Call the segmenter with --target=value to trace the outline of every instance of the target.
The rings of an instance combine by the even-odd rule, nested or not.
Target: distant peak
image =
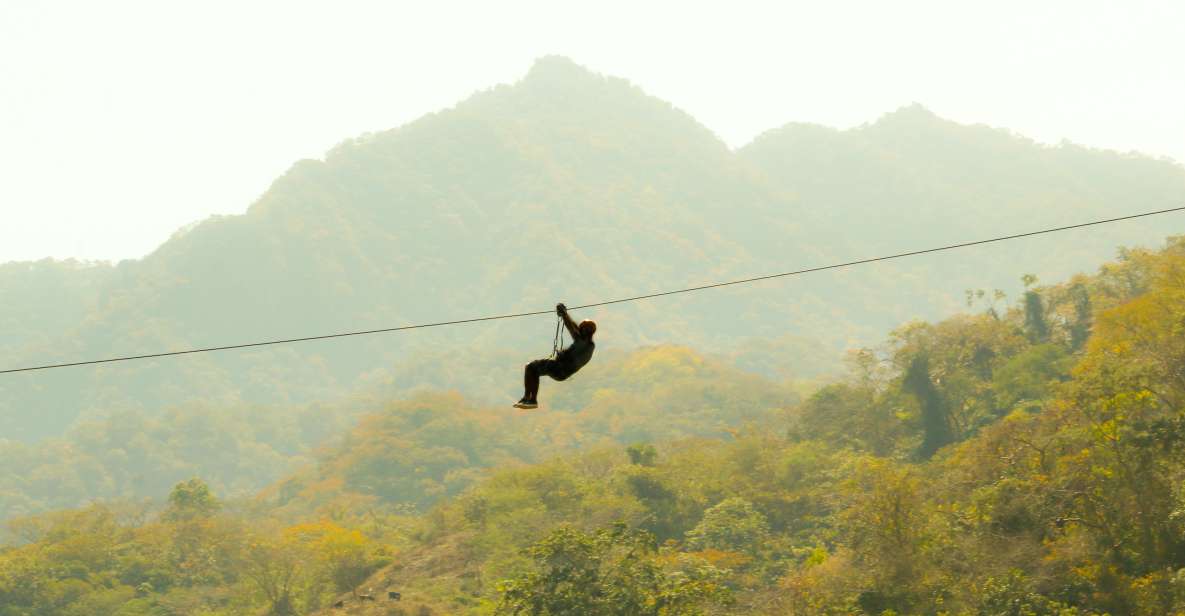
[[[566,56],[556,55],[547,55],[537,59],[523,80],[529,82],[561,82],[596,76],[593,72],[585,67],[578,64]]]
[[[894,111],[887,113],[880,118],[876,123],[911,122],[929,122],[942,120],[939,116],[921,104],[915,102],[909,105],[901,107]]]

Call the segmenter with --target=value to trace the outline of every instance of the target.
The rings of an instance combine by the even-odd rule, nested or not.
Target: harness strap
[[[553,339],[553,350],[550,358],[556,357],[564,345],[564,339],[563,332],[564,328],[563,319],[557,316],[557,321],[555,337]]]

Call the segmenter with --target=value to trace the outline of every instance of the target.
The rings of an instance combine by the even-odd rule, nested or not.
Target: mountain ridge
[[[0,351],[18,366],[474,317],[491,312],[537,310],[561,300],[576,304],[794,269],[955,241],[1046,223],[1155,207],[1171,199],[1185,201],[1185,170],[1167,164],[1064,148],[1050,148],[942,120],[920,107],[851,131],[808,131],[814,140],[763,137],[735,152],[694,118],[622,79],[600,76],[565,59],[543,59],[518,83],[489,89],[400,127],[344,141],[319,160],[298,161],[241,215],[213,217],[180,232],[147,257],[96,270],[89,283],[30,282],[19,264],[0,267],[0,295],[19,289],[26,302],[0,314]],[[427,373],[428,382],[404,382],[395,391],[428,385],[462,389],[485,404],[515,394],[517,365],[491,368],[481,360],[508,349],[539,349],[545,318],[395,337],[373,337],[24,375],[0,383],[0,431],[25,440],[59,433],[79,417],[121,409],[154,412],[178,404],[296,403],[335,398],[402,361],[450,347],[466,351]],[[808,335],[836,351],[909,319],[941,316],[960,306],[964,288],[1018,287],[1014,273],[1039,263],[1038,276],[1062,276],[1098,264],[1116,245],[1157,241],[1177,227],[1168,222],[1134,225],[997,252],[971,251],[956,259],[920,259],[777,285],[770,283],[591,311],[609,345],[629,347],[670,341],[727,353],[761,339]],[[434,375],[455,374],[467,362],[495,370],[447,382]],[[38,297],[73,307],[54,318]],[[70,266],[41,265],[68,277]],[[930,128],[911,130],[911,119]]]

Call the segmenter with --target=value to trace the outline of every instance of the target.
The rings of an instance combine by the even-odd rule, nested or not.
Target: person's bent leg
[[[541,373],[540,368],[540,360],[536,360],[526,365],[524,372],[524,402],[536,402],[539,386]]]

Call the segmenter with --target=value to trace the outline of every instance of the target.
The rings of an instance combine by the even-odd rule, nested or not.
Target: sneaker
[[[527,409],[534,409],[538,407],[537,402],[523,399],[513,405],[514,408]]]

